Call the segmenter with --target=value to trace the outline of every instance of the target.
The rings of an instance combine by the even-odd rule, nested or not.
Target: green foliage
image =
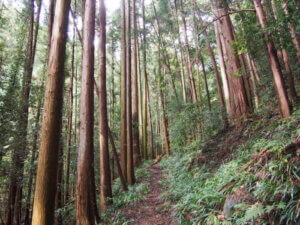
[[[173,151],[185,152],[191,149],[199,149],[199,143],[201,142],[211,135],[215,134],[218,130],[222,127],[223,123],[219,109],[214,108],[210,111],[202,106],[198,104],[189,103],[187,104],[178,104],[178,102],[171,102],[168,106],[168,117],[170,121],[170,135],[171,143]],[[187,140],[191,140],[187,145]]]
[[[177,152],[171,157],[161,163],[167,174],[167,178],[163,184],[169,187],[162,197],[172,202],[176,202],[174,209],[179,224],[232,224],[236,225],[253,224],[268,224],[272,221],[282,224],[299,224],[300,218],[300,212],[299,201],[300,193],[297,184],[299,180],[299,170],[300,166],[297,158],[299,154],[294,152],[288,153],[285,149],[299,134],[299,115],[300,111],[298,109],[291,118],[287,119],[278,120],[278,118],[269,120],[265,119],[252,123],[245,128],[242,134],[246,141],[235,148],[230,150],[234,153],[223,163],[219,161],[220,167],[211,166],[209,162],[221,160],[213,157],[213,151],[207,160],[197,166],[192,166],[194,161],[203,150],[204,143],[198,142],[198,148],[190,148],[187,153]],[[240,204],[234,205],[234,212],[230,217],[223,221],[219,219],[219,215],[222,215],[223,207],[226,197],[234,195],[241,187],[245,188],[245,192],[250,195],[252,200],[242,199]],[[187,148],[183,144],[182,149]],[[178,144],[183,142],[179,140]],[[265,154],[261,152],[265,150]]]
[[[116,180],[113,186],[113,200],[112,198],[113,203],[108,210],[102,217],[104,224],[110,224],[115,225],[122,224],[129,224],[130,220],[129,222],[124,216],[122,212],[122,208],[129,205],[134,204],[143,199],[148,192],[149,178],[150,174],[149,170],[147,166],[151,161],[146,161],[140,168],[136,169],[135,174],[137,181],[135,185],[127,187],[130,189],[126,192],[123,191],[121,187],[120,179]]]

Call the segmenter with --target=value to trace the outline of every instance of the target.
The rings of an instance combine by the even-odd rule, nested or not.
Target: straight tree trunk
[[[164,96],[162,89],[162,80],[161,82],[159,78],[158,83],[158,87],[159,97],[162,109],[162,117],[164,137],[165,143],[165,147],[166,151],[165,151],[167,155],[171,155],[170,141],[169,139],[168,120],[167,116],[166,115],[165,103]],[[159,64],[158,68],[159,76],[162,76],[161,59],[161,53],[160,51],[161,47],[159,43],[158,48],[158,62]]]
[[[253,66],[251,62],[251,60],[249,55],[248,53],[246,54],[248,63],[250,70],[250,77],[253,91],[255,104],[255,108],[258,109],[259,103],[259,99],[257,87],[255,79],[255,74]]]
[[[94,146],[94,142],[93,138],[94,134],[94,64],[94,49],[95,27],[95,0],[86,0],[84,5],[85,9],[83,29],[84,29],[83,36],[83,52],[81,92],[80,103],[80,113],[79,122],[80,120],[78,153],[77,166],[77,183],[76,190],[77,188],[76,209],[76,225],[91,225],[95,224],[95,219],[93,203],[92,176],[91,170],[93,165]]]
[[[51,48],[49,56],[48,69],[48,74],[45,95],[43,120],[41,130],[41,142],[40,146],[38,164],[35,194],[35,199],[33,209],[33,216],[32,225],[52,225],[54,221],[54,202],[57,184],[56,178],[57,174],[59,150],[62,116],[63,95],[64,73],[65,53],[67,36],[68,20],[70,5],[70,0],[58,0],[56,5],[53,29],[53,36],[51,42]]]
[[[127,182],[127,133],[126,128],[127,124],[126,115],[127,115],[126,110],[126,82],[126,54],[126,26],[125,5],[125,0],[121,0],[122,21],[122,25],[121,46],[121,91],[120,104],[121,110],[120,141],[120,162],[125,181]]]
[[[296,29],[293,23],[291,22],[289,22],[289,28],[291,37],[294,47],[295,47],[298,61],[299,66],[300,64],[300,41],[297,35]],[[290,18],[290,15],[288,9],[288,4],[286,0],[283,0],[282,2],[282,6],[286,17],[289,18]]]
[[[187,102],[187,94],[185,80],[185,72],[184,68],[185,62],[183,51],[183,47],[181,40],[181,35],[179,21],[176,4],[175,7],[172,7],[173,18],[175,19],[176,27],[176,31],[174,31],[174,33],[176,32],[178,36],[178,47],[180,55],[180,57],[178,58],[178,53],[177,55],[176,44],[175,47],[175,55],[177,60],[179,63],[179,60],[178,60],[180,58],[180,65],[176,65],[179,67],[180,71],[181,89],[182,87],[183,103],[186,104]],[[173,42],[176,43],[176,41]]]
[[[142,0],[142,7],[143,27],[143,70],[144,74],[143,93],[142,114],[142,144],[143,152],[142,150],[143,156],[143,157],[146,161],[148,159],[147,146],[147,100],[147,59],[146,48],[147,44],[146,39],[146,33],[145,8],[145,4],[144,0]]]
[[[214,53],[208,38],[208,35],[206,30],[204,30],[203,33],[206,39],[206,45],[211,61],[215,75],[216,84],[218,93],[219,99],[221,106],[225,108],[224,96],[222,88],[222,84],[219,71],[218,68]],[[201,14],[199,9],[197,7],[195,0],[193,0],[193,4],[194,6],[201,24],[203,24],[203,22],[201,18]],[[195,21],[195,24],[196,32],[198,27]],[[199,39],[199,37],[197,34],[197,39]]]
[[[111,175],[109,161],[108,131],[107,105],[106,82],[106,12],[104,0],[101,0],[99,9],[100,15],[100,36],[99,51],[100,49],[99,58],[100,65],[99,84],[99,135],[100,157],[100,207],[101,213],[104,213],[111,202],[108,198],[112,198]]]
[[[133,185],[135,182],[134,172],[133,157],[133,145],[132,124],[132,100],[131,77],[132,73],[131,60],[131,35],[132,37],[131,30],[131,24],[132,26],[131,20],[132,14],[131,5],[131,1],[133,0],[127,0],[126,9],[126,20],[126,29],[127,33],[126,38],[126,47],[127,45],[126,52],[126,76],[127,80],[126,81],[127,88],[126,89],[126,99],[127,107],[126,111],[127,129],[127,181],[129,185]]]
[[[55,210],[58,210],[62,208],[63,206],[63,192],[64,188],[63,179],[63,168],[64,164],[63,159],[63,145],[62,140],[59,147],[59,158],[57,174],[57,189],[55,197]],[[61,214],[59,214],[55,216],[54,225],[62,225],[63,223],[63,219]]]
[[[289,117],[291,114],[290,104],[289,101],[284,84],[282,73],[274,44],[267,32],[264,32],[264,36],[266,40],[268,58],[273,75],[273,77],[278,98],[280,104],[280,108],[281,114],[284,117]],[[266,26],[266,20],[263,8],[262,9],[261,1],[259,0],[253,0],[259,22],[263,30],[265,30]]]
[[[30,171],[29,175],[28,188],[26,202],[25,222],[25,224],[30,224],[31,222],[32,213],[31,210],[32,190],[33,183],[35,172],[35,164],[34,164],[36,157],[38,142],[38,137],[39,131],[38,133],[40,122],[40,117],[41,113],[42,101],[41,96],[40,99],[38,101],[37,109],[37,113],[35,119],[35,131],[33,138],[33,142],[31,154],[30,165]]]
[[[126,182],[124,178],[124,176],[122,172],[120,163],[118,157],[117,151],[116,148],[112,134],[111,130],[109,128],[109,137],[112,147],[113,154],[117,167],[117,168],[121,182],[122,187],[124,191],[127,191],[128,190]]]
[[[226,71],[226,67],[224,58],[223,49],[220,37],[218,26],[218,25],[215,21],[214,25],[216,38],[217,48],[219,58],[219,62],[221,70],[221,77],[223,85],[224,97],[226,108],[227,114],[230,115],[231,113],[230,93],[229,89],[229,85],[227,76]]]
[[[182,0],[180,0],[181,12],[182,10],[181,14],[183,29],[184,39],[186,51],[187,59],[187,70],[189,75],[190,85],[192,97],[193,102],[196,103],[197,101],[197,96],[196,91],[195,82],[193,74],[193,68],[191,60],[189,43],[187,33],[187,27],[184,13],[184,9]]]
[[[151,159],[154,159],[155,158],[153,142],[153,134],[152,117],[151,108],[150,93],[149,84],[147,81],[147,94],[148,110],[149,114],[148,118],[149,130],[149,155]]]
[[[278,34],[280,41],[282,57],[284,64],[288,82],[288,87],[290,96],[293,101],[296,101],[297,95],[296,89],[295,88],[294,79],[287,51],[284,45],[282,38],[280,38],[281,34],[281,32],[278,32]],[[275,19],[278,20],[278,14],[276,6],[274,0],[272,0],[271,3],[272,3],[272,7]]]
[[[242,66],[240,61],[238,55],[236,55],[231,43],[235,41],[233,27],[230,18],[228,14],[228,8],[227,4],[221,0],[213,0],[212,3],[213,10],[216,16],[221,18],[218,22],[219,28],[219,33],[222,33],[224,40],[224,48],[226,51],[225,53],[227,57],[226,68],[227,72],[229,76],[228,78],[230,83],[230,87],[231,89],[230,93],[232,100],[231,104],[231,108],[229,116],[231,120],[235,120],[241,117],[247,117],[250,110],[250,106],[248,102],[247,96],[241,72],[242,70]]]
[[[207,76],[205,68],[204,61],[202,56],[200,56],[200,60],[202,68],[204,80],[206,93],[207,97],[207,101],[209,110],[211,111],[211,102],[210,95],[208,87],[207,78]]]
[[[69,200],[70,190],[70,171],[71,155],[72,141],[73,121],[73,104],[74,100],[73,91],[74,82],[75,70],[75,33],[73,28],[73,38],[72,42],[71,59],[71,76],[69,92],[69,98],[68,113],[67,118],[68,116],[67,123],[67,141],[66,166],[66,177],[65,182],[64,199],[64,203],[65,203]],[[76,127],[76,123],[75,121],[75,125]]]
[[[136,168],[139,164],[139,156],[140,152],[139,143],[139,118],[138,120],[139,109],[138,105],[139,103],[138,98],[139,100],[138,85],[138,80],[137,49],[137,34],[136,13],[136,0],[132,0],[132,18],[131,18],[133,25],[132,49],[132,102],[132,112],[133,134],[133,147],[134,161],[134,165]]]

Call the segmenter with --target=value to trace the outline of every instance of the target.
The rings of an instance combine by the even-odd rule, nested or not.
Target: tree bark
[[[200,60],[203,73],[204,80],[206,93],[208,106],[208,107],[211,112],[211,103],[209,89],[208,90],[207,76],[205,68],[204,61],[202,56],[200,56]]]
[[[121,115],[120,136],[120,162],[125,181],[127,182],[127,138],[126,133],[127,135],[126,127],[127,125],[126,114],[127,116],[126,109],[126,77],[126,27],[125,5],[125,0],[121,0],[122,21],[122,25],[121,46],[121,95],[120,99]]]
[[[126,84],[127,85],[126,92],[126,100],[127,106],[126,113],[127,119],[126,117],[127,123],[127,181],[129,185],[133,185],[135,182],[134,172],[133,159],[133,144],[132,139],[133,141],[132,130],[132,95],[131,90],[132,92],[131,83],[132,68],[131,65],[131,38],[132,34],[131,25],[132,25],[131,20],[132,15],[131,17],[132,12],[131,7],[131,1],[133,0],[127,0],[126,9],[126,29],[127,33],[126,40],[126,61],[127,59],[126,66],[126,79],[127,77]]]
[[[41,142],[40,146],[38,164],[36,185],[35,192],[35,199],[33,209],[33,216],[32,225],[52,225],[54,221],[54,204],[57,182],[56,180],[58,164],[59,146],[61,129],[63,97],[64,72],[65,54],[68,25],[68,20],[70,5],[70,0],[58,0],[56,6],[56,15],[54,19],[53,34],[51,42],[51,48],[49,56],[48,69],[48,74],[45,95],[43,120],[41,130]]]
[[[99,46],[100,54],[99,52],[100,63],[99,86],[99,135],[100,157],[100,208],[102,214],[106,211],[107,207],[111,202],[108,198],[112,198],[111,175],[109,161],[108,135],[108,129],[107,106],[106,81],[106,12],[104,0],[101,0],[99,9],[100,15],[100,41]]]
[[[222,43],[221,43],[219,31],[217,22],[214,23],[215,32],[217,47],[218,54],[220,67],[221,69],[221,77],[223,85],[224,97],[225,104],[227,113],[229,115],[231,115],[231,107],[230,98],[229,85],[227,76],[226,72],[226,68],[223,51]]]
[[[142,150],[143,157],[146,161],[148,159],[147,146],[147,99],[147,57],[146,48],[147,44],[146,37],[146,27],[145,8],[145,4],[144,0],[142,0],[142,7],[143,27],[143,70],[144,74],[143,91],[142,113],[142,144],[143,152]]]
[[[281,33],[279,30],[278,33],[281,49],[278,51],[281,51],[282,57],[284,64],[288,82],[288,87],[290,96],[292,100],[292,101],[296,101],[297,95],[296,89],[295,88],[294,79],[287,51],[284,45],[283,41],[281,37]],[[271,1],[274,17],[277,21],[278,19],[278,13],[274,0]]]
[[[232,98],[231,107],[229,117],[232,121],[238,119],[241,117],[247,117],[249,113],[250,106],[247,99],[247,96],[241,73],[242,71],[242,66],[238,56],[234,51],[231,44],[235,41],[233,27],[230,18],[228,14],[228,8],[227,3],[220,0],[213,0],[212,2],[213,10],[216,16],[223,17],[218,21],[219,29],[219,33],[222,33],[224,40],[224,45],[225,53],[227,57],[226,68],[230,85],[231,90],[230,91],[230,97]]]
[[[132,18],[131,18],[133,25],[132,49],[132,80],[132,111],[133,135],[133,147],[134,161],[134,165],[136,168],[139,164],[139,156],[140,152],[139,143],[139,122],[138,118],[139,110],[138,104],[139,104],[138,98],[139,100],[138,85],[138,76],[137,55],[137,34],[136,13],[136,0],[132,0]]]
[[[182,0],[180,0],[181,11],[181,15],[183,28],[184,39],[186,52],[187,58],[187,70],[189,75],[190,85],[192,97],[193,102],[196,103],[197,101],[197,96],[196,91],[195,82],[193,74],[193,68],[191,60],[189,43],[187,33],[187,27],[184,13],[184,9]]]
[[[282,73],[274,44],[273,42],[266,31],[263,32],[266,41],[268,58],[273,75],[273,77],[278,98],[280,104],[280,108],[281,114],[284,117],[289,117],[291,114],[290,104],[289,101],[284,84]],[[265,30],[266,26],[266,20],[263,8],[262,9],[261,1],[259,0],[253,0],[255,8],[257,12],[257,16],[260,24],[263,30]]]
[[[80,126],[79,131],[79,140],[77,166],[77,183],[76,190],[77,188],[76,209],[76,225],[91,225],[95,224],[95,219],[93,203],[92,178],[93,173],[90,172],[93,168],[94,142],[93,138],[94,134],[94,49],[95,27],[95,0],[86,0],[84,5],[85,9],[84,21],[83,30],[84,28],[83,37],[82,77],[81,86],[80,109],[80,115],[79,122]]]
[[[128,190],[126,182],[124,178],[124,176],[122,172],[120,163],[119,161],[117,152],[114,141],[111,130],[109,128],[109,137],[112,147],[113,154],[119,175],[121,182],[122,187],[124,191],[127,191]]]
[[[149,114],[148,118],[149,130],[149,155],[151,159],[154,159],[155,158],[153,142],[153,134],[152,117],[151,108],[150,93],[149,84],[147,81],[147,94],[148,110]]]
[[[295,47],[298,61],[299,66],[300,64],[300,41],[297,35],[296,29],[293,23],[291,22],[289,22],[289,28],[291,37],[294,47]],[[282,6],[284,10],[284,12],[287,18],[290,18],[290,15],[288,9],[288,4],[286,0],[283,0],[282,2]]]
[[[257,109],[259,105],[259,99],[257,87],[255,79],[255,72],[253,66],[251,62],[251,59],[248,53],[246,54],[248,62],[248,63],[250,70],[250,76],[253,92],[254,96],[255,108]]]

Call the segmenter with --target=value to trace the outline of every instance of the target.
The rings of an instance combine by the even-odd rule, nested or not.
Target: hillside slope
[[[189,144],[190,146],[199,145],[190,150],[189,146],[183,146],[171,157],[161,162],[165,172],[165,179],[164,183],[168,188],[163,196],[169,202],[176,202],[174,209],[178,224],[232,224],[236,225],[243,224],[300,224],[300,113],[299,109],[289,119],[281,119],[273,114],[258,120],[254,118],[245,122],[243,126],[222,130],[212,137],[205,143],[195,141]]]

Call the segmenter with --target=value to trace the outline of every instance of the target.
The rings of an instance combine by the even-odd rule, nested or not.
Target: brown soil
[[[152,173],[150,179],[149,192],[145,198],[145,199],[134,205],[129,206],[123,211],[126,218],[134,222],[129,224],[138,225],[175,225],[176,223],[172,222],[171,213],[170,207],[166,208],[165,202],[161,199],[160,200],[160,195],[163,187],[159,182],[162,178],[162,174],[160,166],[156,164],[149,167]]]
[[[243,126],[235,127],[228,127],[224,129],[219,132],[213,137],[206,144],[202,149],[201,153],[197,157],[193,159],[189,167],[189,171],[194,167],[205,163],[206,164],[216,171],[224,162],[230,159],[232,153],[241,145],[247,141],[251,136],[260,131],[264,127],[259,127],[255,129],[251,129],[251,120],[244,122]],[[210,160],[214,158],[216,160]]]

